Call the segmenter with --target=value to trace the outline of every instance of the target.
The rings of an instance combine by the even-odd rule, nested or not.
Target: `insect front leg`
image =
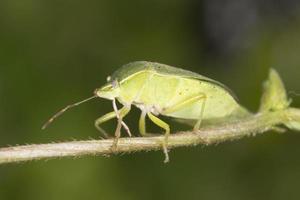
[[[110,112],[97,119],[95,122],[95,126],[97,130],[98,130],[107,138],[109,137],[107,133],[104,129],[102,129],[100,125],[112,119],[117,117],[117,115],[115,111],[111,112]],[[125,106],[119,110],[118,113],[120,113],[120,116],[122,116],[122,119],[130,110],[131,109]],[[131,135],[130,131],[127,125],[122,121],[121,124],[125,129],[129,135],[130,137]]]
[[[163,114],[167,114],[175,112],[182,109],[183,108],[194,103],[198,101],[200,101],[202,102],[200,111],[199,116],[199,118],[194,126],[193,131],[199,130],[202,120],[205,108],[205,104],[206,104],[207,97],[205,93],[199,93],[193,97],[190,98],[182,101],[171,107],[164,109],[165,110],[161,113]]]
[[[105,130],[101,128],[101,126],[100,125],[116,117],[116,113],[114,112],[110,112],[106,114],[99,118],[95,121],[95,126],[97,130],[101,132],[104,136],[105,138],[109,138],[109,136]]]
[[[126,130],[130,137],[131,135],[130,131],[128,127],[122,119],[128,114],[131,108],[130,106],[126,106],[126,105],[119,111],[116,104],[116,100],[114,98],[112,102],[113,104],[113,108],[115,113],[118,120],[117,129],[116,127],[115,134],[115,138],[112,147],[112,151],[115,151],[117,147],[118,139],[120,138],[121,134],[121,127],[123,126],[125,130]]]
[[[165,136],[164,141],[162,145],[163,145],[163,151],[165,155],[165,159],[164,161],[165,163],[169,162],[169,158],[167,146],[168,142],[168,138],[170,134],[170,129],[169,125],[157,117],[155,116],[151,113],[147,113],[147,114],[151,121],[160,127],[164,129],[165,129]]]

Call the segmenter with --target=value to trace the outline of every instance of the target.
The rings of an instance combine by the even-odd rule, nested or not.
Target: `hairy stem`
[[[38,144],[0,148],[0,164],[42,159],[64,157],[76,157],[86,155],[109,155],[117,153],[126,153],[138,151],[143,151],[158,150],[162,148],[161,144],[164,139],[164,136],[156,136],[152,137],[147,137],[121,138],[119,139],[117,148],[112,152],[113,139],[78,141],[73,141],[60,143],[42,144]],[[175,133],[170,136],[168,142],[168,147],[171,148],[201,144],[208,145],[241,138],[247,136],[263,133],[271,129],[275,126],[287,123],[291,121],[300,121],[300,110],[295,108],[287,108],[287,109],[274,112],[270,112],[260,113],[238,121],[223,125],[216,126],[199,130],[195,132],[188,131]]]

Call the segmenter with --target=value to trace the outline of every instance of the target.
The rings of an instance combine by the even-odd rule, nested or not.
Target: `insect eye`
[[[115,81],[112,81],[112,87],[115,88],[119,85],[118,84],[117,80],[113,80]]]
[[[111,76],[109,76],[106,78],[107,82],[111,81]]]

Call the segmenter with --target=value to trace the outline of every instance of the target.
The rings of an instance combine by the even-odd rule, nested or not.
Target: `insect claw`
[[[116,152],[119,138],[117,137],[115,137],[113,141],[112,148],[111,146],[111,150],[114,154]]]
[[[163,144],[163,152],[165,156],[164,163],[168,163],[170,161],[169,158],[168,150],[166,144]]]
[[[111,150],[113,152],[115,152],[117,148],[118,140],[120,138],[121,134],[122,123],[122,119],[120,118],[118,118],[118,122],[117,127],[115,133],[115,138],[112,145]]]
[[[169,156],[168,152],[169,152],[167,147],[168,145],[168,135],[165,135],[165,136],[164,140],[162,144],[163,150],[163,154],[164,152],[165,158],[164,163],[168,163],[169,161]]]

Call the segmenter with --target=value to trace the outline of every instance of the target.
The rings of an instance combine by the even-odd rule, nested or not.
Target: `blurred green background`
[[[99,134],[93,126],[94,120],[112,109],[110,101],[98,99],[81,106],[67,113],[44,132],[40,130],[41,125],[56,111],[66,105],[92,95],[93,90],[105,83],[106,77],[122,65],[132,61],[142,60],[155,61],[191,70],[223,82],[235,91],[242,104],[253,112],[257,110],[262,90],[262,83],[266,78],[270,67],[277,69],[281,75],[289,91],[300,92],[299,78],[300,72],[300,2],[289,0],[285,1],[233,0],[226,1],[208,0],[139,1],[93,0],[84,1],[30,0],[21,1],[13,0],[1,0],[0,5],[0,146],[33,143],[44,143],[77,139],[99,138]],[[176,149],[170,152],[171,162],[163,165],[163,154],[159,152],[137,153],[107,158],[101,157],[86,157],[78,159],[62,159],[46,161],[38,161],[0,166],[0,200],[20,199],[24,200],[85,199],[220,199],[300,199],[300,134],[290,131],[283,134],[271,133],[214,146]],[[133,132],[137,132],[138,109],[126,118]],[[104,125],[107,130],[114,131],[115,120]],[[300,97],[292,95],[294,106],[300,106]],[[172,123],[173,129],[179,129],[176,123]]]

